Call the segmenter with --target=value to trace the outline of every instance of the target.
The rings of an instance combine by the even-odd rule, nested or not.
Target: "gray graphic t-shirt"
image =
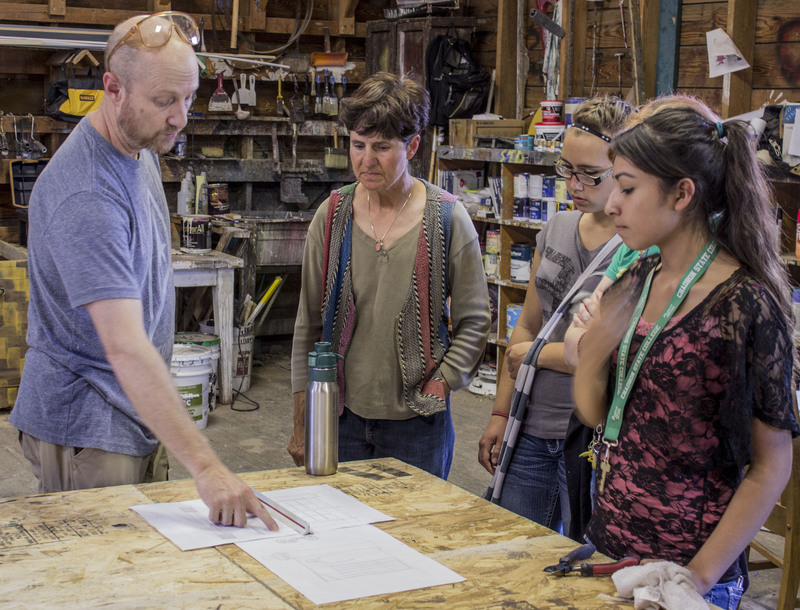
[[[171,266],[169,213],[163,190],[157,156],[146,150],[136,159],[125,157],[94,129],[87,118],[82,120],[51,160],[34,185],[30,201],[28,246],[30,285],[28,349],[19,393],[10,420],[15,427],[41,440],[67,446],[96,448],[132,455],[145,455],[155,449],[159,442],[141,422],[112,372],[85,305],[98,300],[124,298],[142,301],[144,329],[167,363],[170,359],[174,333],[174,292]]]

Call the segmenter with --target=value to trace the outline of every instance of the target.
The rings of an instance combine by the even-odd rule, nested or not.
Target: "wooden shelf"
[[[297,166],[293,167],[291,158],[281,161],[279,169],[272,159],[217,159],[213,158],[201,159],[174,159],[161,157],[160,162],[163,183],[180,182],[188,171],[201,172],[205,170],[209,183],[220,182],[234,183],[279,182],[284,176],[302,174],[309,177],[318,176],[321,181],[352,182],[353,176],[349,168],[343,169],[326,168],[321,160],[297,160]]]
[[[560,158],[560,153],[510,149],[480,148],[449,146],[440,146],[437,150],[437,157],[441,159],[461,161],[479,161],[493,163],[528,165],[551,166]]]
[[[183,131],[190,139],[193,132],[196,136],[218,135],[223,136],[255,136],[270,137],[274,125],[277,136],[293,136],[292,125],[288,117],[279,116],[253,117],[242,120],[237,119],[231,114],[207,114],[203,116],[190,116]],[[348,136],[348,130],[334,120],[314,120],[305,121],[298,125],[297,136],[317,136],[322,137],[333,136],[334,132],[341,136]]]

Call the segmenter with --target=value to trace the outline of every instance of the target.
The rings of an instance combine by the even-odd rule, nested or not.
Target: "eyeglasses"
[[[586,186],[597,186],[612,174],[613,170],[613,167],[609,168],[602,173],[596,176],[574,171],[566,166],[560,159],[554,166],[557,174],[568,180],[574,176],[582,184]]]
[[[110,60],[114,53],[123,45],[128,43],[136,33],[142,46],[148,49],[160,48],[168,43],[172,35],[173,30],[177,32],[180,39],[193,46],[199,43],[199,30],[197,24],[191,16],[185,13],[176,11],[164,11],[145,16],[135,24],[131,28],[106,56],[105,63],[107,68],[110,64]]]

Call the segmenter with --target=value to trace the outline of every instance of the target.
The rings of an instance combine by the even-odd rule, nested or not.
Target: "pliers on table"
[[[619,561],[605,564],[591,564],[583,563],[578,566],[572,564],[576,562],[590,558],[596,550],[594,546],[590,544],[586,544],[572,550],[565,556],[560,559],[558,564],[552,565],[544,568],[544,571],[559,576],[563,576],[574,571],[579,571],[581,576],[591,576],[611,574],[625,567],[638,565],[638,560],[631,557],[625,558]]]
[[[623,568],[638,565],[639,561],[634,557],[626,557],[619,561],[610,563],[598,564],[593,564],[583,563],[578,566],[574,565],[564,566],[552,572],[555,576],[564,576],[574,571],[579,571],[580,576],[584,577],[604,575],[610,575]]]

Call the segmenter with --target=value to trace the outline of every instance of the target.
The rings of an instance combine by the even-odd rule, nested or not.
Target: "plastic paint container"
[[[563,100],[542,100],[540,104],[542,112],[542,123],[563,123],[562,113],[564,104]]]
[[[541,199],[529,199],[529,219],[534,222],[541,222],[545,220],[542,215],[542,203]]]
[[[176,344],[173,348],[170,371],[174,382],[190,416],[200,430],[206,428],[208,420],[209,405],[208,401],[210,382],[210,377],[212,370],[211,359],[211,352],[209,348],[196,345]]]
[[[522,311],[523,305],[522,303],[511,303],[506,306],[506,340],[510,341],[513,330],[519,318]]]
[[[211,242],[210,219],[208,216],[196,215],[187,215],[181,217],[181,243],[180,250],[187,253],[202,254],[211,252]]]
[[[511,281],[519,283],[528,283],[530,279],[533,246],[531,243],[519,242],[511,245],[510,272],[510,277]]]
[[[543,123],[535,123],[536,140],[535,145],[535,150],[555,152],[561,150],[561,142],[565,127],[564,123]]]
[[[571,97],[566,100],[564,108],[565,112],[565,124],[569,125],[573,122],[572,117],[575,111],[580,104],[584,102],[588,98],[582,97]]]
[[[528,197],[531,199],[542,199],[542,194],[543,180],[544,176],[540,174],[529,174],[528,179]]]
[[[197,345],[208,348],[211,354],[211,361],[212,371],[210,376],[209,401],[209,410],[212,411],[216,408],[216,402],[219,392],[218,378],[220,354],[220,338],[214,334],[202,332],[180,332],[175,335],[174,344],[184,344]]]
[[[542,222],[546,222],[552,219],[559,210],[559,207],[555,199],[541,199],[542,217]]]

